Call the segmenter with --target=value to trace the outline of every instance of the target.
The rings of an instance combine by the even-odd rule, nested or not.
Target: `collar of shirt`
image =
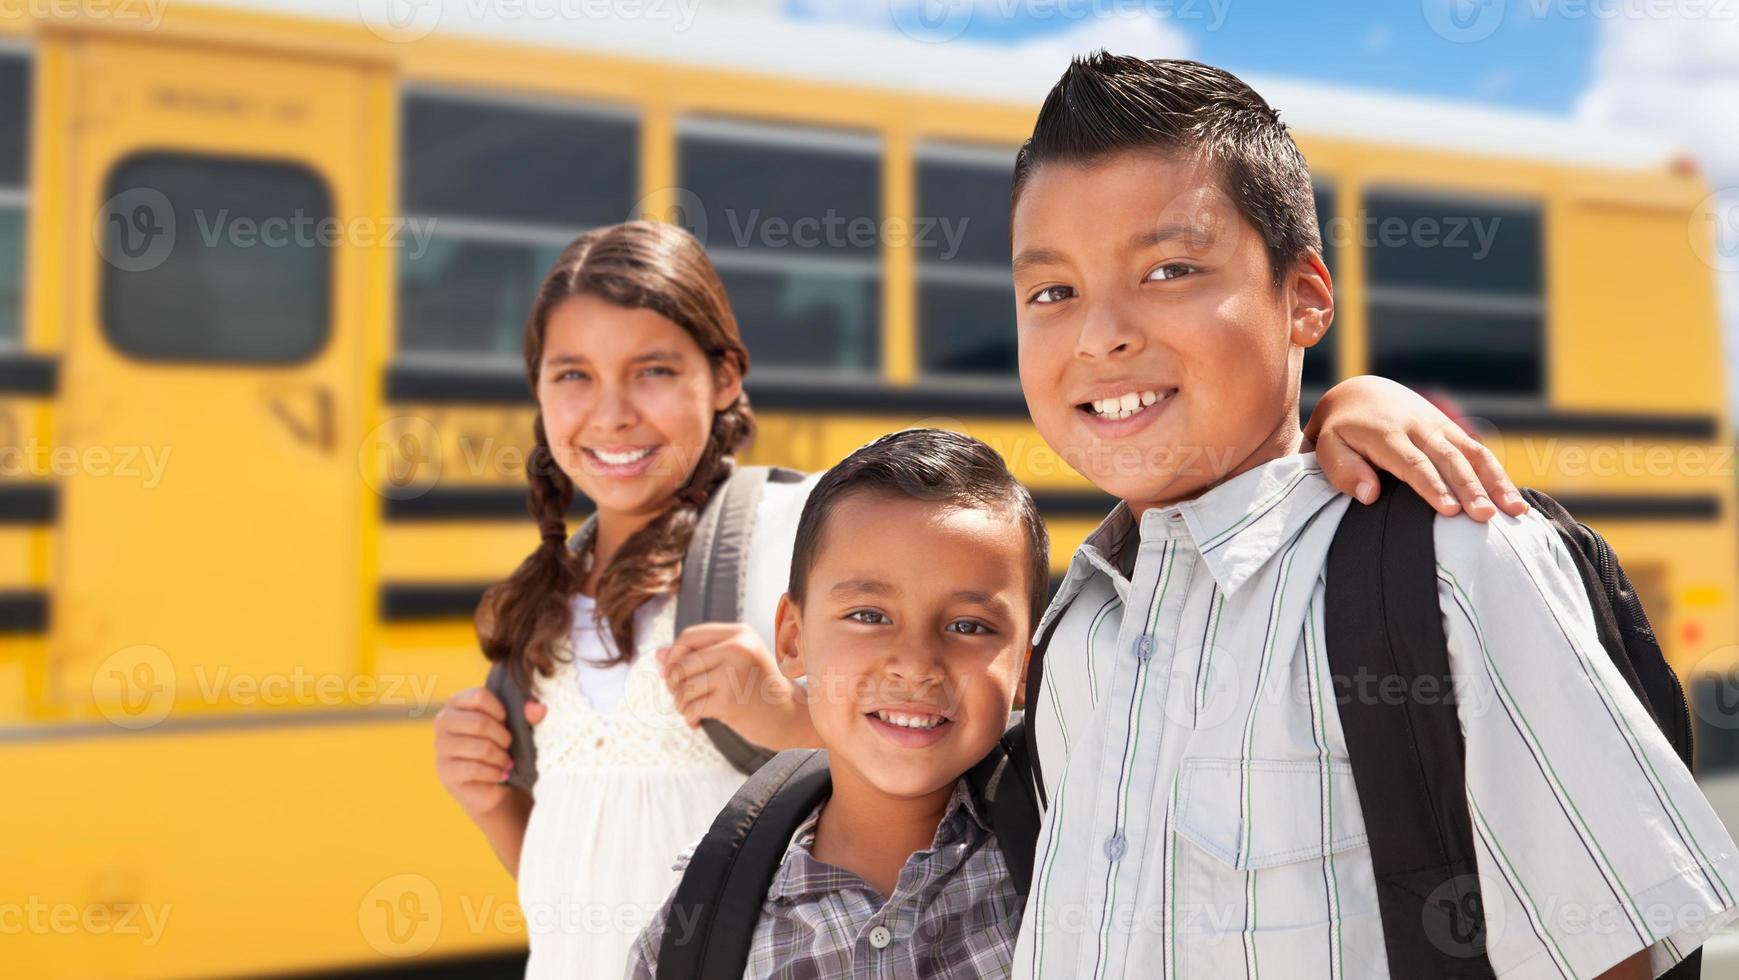
[[[1301,529],[1329,498],[1338,493],[1323,474],[1314,452],[1284,456],[1254,468],[1220,484],[1193,499],[1169,507],[1148,509],[1137,524],[1126,502],[1121,500],[1075,552],[1064,579],[1035,631],[1035,642],[1094,574],[1104,574],[1112,584],[1120,600],[1127,602],[1130,583],[1122,568],[1123,551],[1135,542],[1142,550],[1163,547],[1167,541],[1188,540],[1202,556],[1203,563],[1224,593],[1232,594]]]
[[[846,888],[869,888],[859,875],[817,859],[811,852],[822,807],[818,806],[797,829],[769,889],[768,902],[797,902],[809,897]],[[950,846],[974,841],[992,832],[978,801],[963,777],[957,781],[929,849],[915,853],[908,859],[906,869],[942,857],[927,877],[947,872],[962,859],[970,848]],[[903,885],[906,875],[903,869],[901,877]]]

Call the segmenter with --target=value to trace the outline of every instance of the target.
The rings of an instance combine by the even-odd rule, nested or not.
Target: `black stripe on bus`
[[[497,487],[434,487],[417,496],[403,499],[388,498],[383,501],[384,515],[390,521],[531,520],[527,508],[527,490],[518,486]],[[570,521],[583,518],[592,512],[592,504],[584,495],[577,493],[568,511]]]
[[[1603,520],[1714,520],[1720,517],[1722,507],[1720,498],[1715,495],[1634,495],[1566,494],[1553,496],[1577,519],[1584,522]]]
[[[53,396],[58,389],[58,358],[20,352],[0,353],[0,395]]]
[[[404,622],[460,618],[471,619],[485,590],[492,582],[424,584],[394,583],[383,584],[379,591],[380,616],[383,622]]]
[[[755,407],[763,410],[897,415],[912,420],[946,415],[1027,419],[1025,399],[1015,384],[929,380],[906,386],[889,386],[878,379],[817,381],[762,376],[749,378],[745,386]],[[1633,436],[1647,438],[1711,441],[1720,430],[1716,415],[1699,414],[1559,411],[1548,408],[1469,398],[1459,401],[1464,413],[1508,433]],[[393,402],[531,405],[531,398],[524,376],[516,372],[456,366],[398,363],[386,370],[386,399]],[[1305,390],[1300,413],[1307,417],[1322,392]]]
[[[43,633],[47,632],[49,601],[47,593],[40,590],[0,590],[0,633],[15,634]]]
[[[47,524],[54,522],[58,514],[58,488],[56,484],[44,481],[0,483],[0,525],[18,525]]]

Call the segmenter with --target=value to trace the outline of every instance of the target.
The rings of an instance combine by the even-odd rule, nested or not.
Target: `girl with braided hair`
[[[787,471],[753,474],[731,460],[752,438],[755,421],[741,385],[749,360],[721,283],[697,240],[673,224],[634,222],[588,232],[564,250],[537,294],[524,336],[525,369],[539,408],[528,462],[529,506],[542,542],[509,578],[487,591],[476,616],[483,652],[494,665],[488,685],[459,694],[437,718],[437,773],[509,870],[517,873],[531,947],[528,976],[620,977],[632,940],[674,884],[673,857],[700,835],[743,780],[742,759],[726,756],[745,745],[773,750],[814,744],[813,728],[764,643],[788,567],[795,525],[810,483]],[[756,524],[741,588],[751,623],[703,622],[679,629],[676,600],[695,529],[731,482],[751,474],[766,480],[749,518]],[[577,489],[590,499],[594,516],[572,535],[566,518]]]

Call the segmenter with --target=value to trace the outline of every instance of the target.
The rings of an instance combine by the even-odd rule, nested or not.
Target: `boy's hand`
[[[1375,499],[1378,483],[1373,464],[1399,477],[1447,517],[1464,510],[1470,518],[1482,522],[1495,516],[1498,508],[1514,517],[1526,513],[1528,506],[1491,452],[1424,397],[1397,382],[1373,376],[1361,376],[1341,382],[1323,396],[1305,427],[1305,437],[1313,441],[1325,474],[1336,488],[1367,504]]]
[[[506,724],[506,711],[500,700],[486,688],[478,687],[465,690],[451,698],[434,718],[436,769],[438,780],[468,814],[478,815],[495,810],[510,796],[512,788],[504,783],[514,768],[508,751],[512,739]],[[548,709],[541,702],[527,701],[525,711],[527,719],[533,724],[540,722]]]
[[[711,718],[724,723],[755,744],[774,749],[815,744],[797,684],[782,675],[771,652],[753,629],[742,623],[705,623],[689,627],[679,634],[672,645],[656,651],[660,673],[690,728],[698,727],[702,719]]]

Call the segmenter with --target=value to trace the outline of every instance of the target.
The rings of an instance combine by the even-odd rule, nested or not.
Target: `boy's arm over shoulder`
[[[1686,956],[1735,915],[1739,892],[1739,861],[1733,842],[1679,758],[1602,649],[1578,568],[1552,525],[1533,511],[1517,519],[1499,514],[1485,525],[1462,517],[1436,519],[1437,584],[1467,753],[1466,772],[1491,964],[1498,975],[1596,976],[1647,948],[1653,976]]]
[[[674,886],[672,891],[637,937],[630,951],[625,974],[625,980],[654,980],[657,972],[658,958],[665,932],[668,927],[676,891]],[[698,841],[679,853],[672,867],[679,875],[684,873],[698,845]]]

